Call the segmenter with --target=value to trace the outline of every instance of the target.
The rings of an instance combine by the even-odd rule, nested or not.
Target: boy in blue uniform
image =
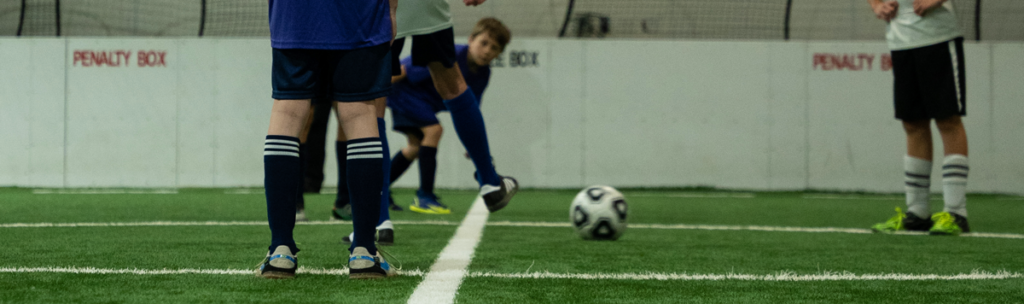
[[[436,116],[439,111],[448,111],[442,98],[438,93],[428,67],[412,65],[412,58],[408,57],[401,61],[402,74],[393,78],[394,91],[388,98],[388,105],[392,110],[394,129],[405,134],[409,144],[393,157],[391,164],[390,182],[392,183],[400,177],[413,161],[419,158],[420,185],[410,209],[417,212],[431,214],[447,214],[451,211],[444,205],[440,203],[433,191],[436,168],[437,147],[443,130]],[[481,97],[488,84],[490,76],[489,63],[498,56],[509,42],[511,33],[501,22],[493,18],[484,18],[477,23],[471,34],[468,45],[455,45],[456,62],[466,84],[475,96]]]
[[[349,264],[351,278],[357,279],[390,276],[396,273],[379,253],[372,239],[379,214],[380,192],[383,181],[383,148],[378,133],[374,100],[390,94],[390,43],[394,34],[392,4],[382,1],[340,0],[269,0],[271,43],[273,50],[272,81],[274,102],[264,149],[265,189],[269,224],[272,236],[269,252],[257,272],[259,276],[267,278],[293,278],[297,267],[295,254],[299,251],[293,237],[296,206],[302,183],[299,155],[299,137],[310,109],[310,100],[322,86],[330,84],[332,97],[336,102],[337,114],[348,140],[347,165],[348,184],[354,216],[353,227],[357,242],[351,244]]]
[[[399,178],[416,158],[420,159],[420,173],[421,185],[411,209],[416,212],[432,214],[449,214],[450,210],[438,201],[438,197],[433,192],[437,148],[441,135],[441,127],[436,117],[436,112],[445,111],[446,107],[443,100],[436,90],[430,72],[426,67],[414,66],[410,57],[400,62],[401,73],[392,78],[393,92],[388,98],[387,103],[392,109],[394,129],[407,135],[409,145],[396,154],[391,163],[390,178],[386,187]],[[460,70],[466,71],[463,75],[469,90],[477,96],[481,96],[486,88],[490,77],[489,63],[498,56],[509,42],[511,33],[501,22],[493,18],[484,18],[478,22],[471,34],[468,45],[455,45],[455,60]],[[392,245],[394,241],[394,230],[383,204],[381,216],[377,229],[377,242],[381,245]],[[343,210],[347,205],[338,205],[337,201],[332,215],[332,220],[347,219]],[[343,238],[343,242],[350,243],[353,235]],[[384,196],[391,193],[386,188]]]

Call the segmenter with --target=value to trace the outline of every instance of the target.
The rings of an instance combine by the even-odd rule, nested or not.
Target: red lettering
[[[141,67],[147,67],[166,66],[166,51],[152,51],[139,50],[138,53],[138,65]]]
[[[827,65],[828,61],[827,54],[819,53],[815,53],[813,59],[813,68],[816,69],[820,68],[823,70],[830,70],[830,69]]]
[[[892,59],[890,54],[883,54],[881,57],[881,70],[884,71],[888,71],[892,69]]]
[[[873,66],[874,55],[872,54],[861,53],[858,56],[862,64],[866,61],[866,65],[868,70],[872,70]]]
[[[73,54],[73,65],[77,66],[77,65],[81,63],[84,65],[84,63],[82,63],[84,56],[84,52],[79,50],[75,50]]]

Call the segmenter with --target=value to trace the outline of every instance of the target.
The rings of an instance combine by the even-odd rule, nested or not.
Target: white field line
[[[624,195],[628,197],[664,197],[687,198],[756,198],[756,193],[750,193],[713,192],[628,192]]]
[[[762,226],[718,225],[659,224],[644,224],[634,223],[627,226],[631,229],[691,230],[732,231],[794,232],[811,233],[835,233],[858,234],[871,234],[872,230],[860,228],[826,227],[796,227]],[[0,223],[0,228],[64,228],[87,227],[151,227],[174,226],[264,226],[268,223],[264,221],[230,221],[226,222],[212,221],[196,222],[180,221],[156,221],[152,222],[112,222],[58,223]],[[486,222],[486,226],[513,227],[529,227],[568,228],[572,226],[568,223],[560,222],[524,222],[497,221],[493,222]],[[1000,233],[985,233],[973,232],[960,235],[964,237],[1014,239],[1024,239],[1024,234]],[[405,221],[395,220],[394,225],[418,225],[451,226],[458,225],[454,222],[436,220],[428,221]],[[309,221],[307,222],[298,222],[297,225],[350,225],[351,221]],[[897,232],[895,235],[924,236],[928,234],[920,232]]]
[[[178,189],[76,189],[72,188],[70,189],[33,189],[32,194],[178,194]]]
[[[464,278],[467,274],[467,270],[482,236],[489,214],[482,197],[478,196],[464,219],[449,242],[439,255],[411,296],[407,303],[454,303],[455,296]]]
[[[838,281],[939,281],[962,280],[999,280],[1024,278],[1024,274],[1002,270],[997,272],[975,271],[970,273],[948,274],[912,274],[896,273],[856,274],[848,272],[826,272],[814,274],[798,274],[794,272],[780,272],[773,274],[741,274],[731,273],[725,274],[671,273],[567,273],[537,272],[515,273],[475,272],[466,273],[465,277],[478,278],[536,279],[622,280],[639,281],[651,280],[668,281]],[[135,268],[111,269],[88,267],[0,267],[0,273],[61,273],[86,274],[172,275],[201,274],[216,275],[255,275],[254,269],[141,269]],[[348,268],[334,269],[300,267],[296,272],[300,274],[344,276],[348,274]],[[415,269],[413,270],[399,270],[399,276],[425,276],[423,270]]]
[[[905,200],[905,196],[888,196],[866,195],[837,195],[815,194],[807,194],[800,196],[804,199],[829,200],[879,200],[888,201],[893,200],[900,201]]]

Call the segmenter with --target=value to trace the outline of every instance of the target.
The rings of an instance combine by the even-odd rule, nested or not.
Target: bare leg
[[[930,120],[909,121],[904,121],[903,126],[907,137],[907,155],[924,160],[931,161],[932,159],[932,140],[930,126]]]

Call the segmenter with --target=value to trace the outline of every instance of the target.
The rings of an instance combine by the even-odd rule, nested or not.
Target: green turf
[[[487,226],[468,271],[472,272],[505,273],[535,272],[607,274],[631,273],[750,274],[848,272],[858,274],[900,273],[950,275],[975,271],[1024,273],[1024,240],[1014,239],[730,230],[675,230],[630,228],[618,241],[582,241],[567,227],[521,227]],[[808,282],[522,279],[467,277],[455,301],[462,303],[810,303],[833,302],[876,303],[1020,303],[1024,297],[1024,279],[969,281],[848,281]],[[301,302],[404,303],[423,277],[409,276],[377,281],[352,281],[337,275],[301,275],[297,280],[263,280],[251,275],[180,274],[159,275],[36,273],[0,273],[0,303],[190,303],[227,302],[296,303]],[[267,251],[270,230],[264,225],[242,226],[171,226],[0,228],[0,267],[91,267],[111,269],[253,269]],[[755,193],[755,198],[683,198],[696,192],[625,190],[630,206],[630,223],[866,228],[893,215],[893,207],[904,204],[897,195],[869,195],[853,200],[806,199],[804,193]],[[225,194],[226,189],[184,189],[175,194],[35,194],[29,189],[0,188],[0,223],[44,223],[187,221],[266,221],[263,194]],[[452,207],[451,215],[422,215],[408,211],[392,213],[395,220],[414,221],[442,220],[454,225],[396,225],[396,245],[388,248],[405,270],[427,270],[450,239],[476,194],[470,191],[440,191],[445,203]],[[491,215],[490,221],[568,223],[568,207],[576,191],[523,190],[508,208]],[[338,240],[352,229],[347,224],[296,226],[302,267],[335,269],[344,267],[348,254]],[[996,195],[974,195],[969,198],[972,228],[978,232],[1024,234],[1018,215],[1024,214],[1024,199]],[[327,220],[333,195],[306,195],[307,213],[311,220]],[[395,200],[407,207],[412,191],[396,190]],[[937,211],[942,201],[932,201]]]

